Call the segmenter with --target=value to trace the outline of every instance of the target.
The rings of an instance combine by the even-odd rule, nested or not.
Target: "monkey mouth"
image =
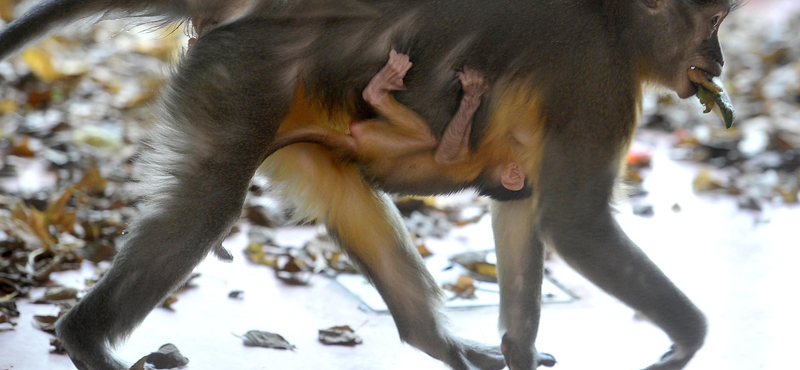
[[[721,65],[717,68],[709,71],[692,66],[687,73],[689,79],[697,97],[705,108],[704,113],[708,113],[713,111],[724,121],[726,128],[730,128],[736,118],[736,114],[731,101],[720,78],[721,70]]]
[[[714,82],[715,77],[719,77],[722,71],[715,71],[711,72],[694,66],[689,69],[688,74],[689,79],[692,83],[696,89],[702,86],[704,88],[715,93],[721,93],[723,88]]]
[[[721,67],[717,66],[716,68],[702,68],[693,66],[687,71],[688,83],[687,91],[683,94],[679,94],[682,99],[683,99],[696,95],[701,86],[707,90],[717,92],[721,91],[720,87],[712,81],[721,75]]]

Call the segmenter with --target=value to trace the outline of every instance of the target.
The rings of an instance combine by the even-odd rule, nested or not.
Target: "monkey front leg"
[[[673,348],[647,370],[678,370],[683,368],[703,344],[707,329],[706,318],[623,231],[613,216],[609,201],[616,176],[617,155],[609,154],[608,149],[589,144],[594,138],[575,135],[568,140],[550,140],[545,148],[542,171],[539,177],[539,195],[542,218],[540,222],[543,234],[565,261],[594,284],[644,315],[666,332],[674,344]],[[588,148],[582,151],[568,150],[575,147]]]
[[[374,191],[363,179],[355,167],[340,161],[329,152],[315,145],[298,144],[277,152],[266,161],[264,169],[276,188],[286,200],[294,204],[299,215],[324,222],[331,234],[344,251],[348,253],[378,290],[386,303],[396,323],[401,339],[458,370],[479,370],[501,369],[506,365],[499,350],[461,340],[450,333],[438,311],[440,304],[440,292],[405,230],[400,214],[387,197]]]
[[[551,224],[548,228],[556,249],[568,264],[600,288],[641,313],[666,332],[674,344],[671,350],[665,354],[659,362],[647,368],[647,370],[682,370],[702,345],[707,331],[706,318],[690,301],[631,240],[627,237],[609,211],[604,211],[593,216],[591,221],[579,217],[575,221],[583,219],[580,223],[558,222],[558,225]]]
[[[492,210],[492,219],[497,255],[498,277],[501,298],[499,327],[503,338],[501,348],[510,370],[531,370],[541,365],[553,366],[556,360],[549,354],[537,352],[534,346],[539,324],[541,300],[541,286],[543,278],[544,247],[534,227],[534,197],[522,200],[503,202],[494,202]]]

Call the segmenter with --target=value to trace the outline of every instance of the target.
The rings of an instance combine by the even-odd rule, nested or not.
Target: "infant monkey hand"
[[[403,81],[404,78],[412,66],[409,56],[405,54],[398,54],[395,50],[391,50],[389,60],[386,65],[378,74],[382,74],[386,84],[383,88],[388,91],[396,91],[405,89]]]
[[[404,90],[405,88],[403,80],[412,64],[408,55],[398,53],[394,50],[391,50],[387,64],[373,77],[363,92],[362,95],[365,100],[372,105],[377,107],[383,105],[388,97],[389,92],[393,91]]]

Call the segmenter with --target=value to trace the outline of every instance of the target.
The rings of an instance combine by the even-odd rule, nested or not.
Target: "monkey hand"
[[[465,67],[463,71],[458,73],[458,77],[461,82],[465,97],[476,99],[480,99],[483,94],[489,90],[489,85],[482,74],[476,70]]]

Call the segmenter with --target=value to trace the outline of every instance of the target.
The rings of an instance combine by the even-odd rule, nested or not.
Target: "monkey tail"
[[[109,0],[47,0],[36,5],[20,17],[13,21],[0,32],[0,60],[2,60],[35,40],[45,36],[50,32],[58,27],[69,24],[91,15],[109,5]]]
[[[183,2],[154,0],[45,0],[32,8],[0,31],[0,60],[4,60],[12,54],[20,50],[28,44],[47,35],[58,28],[74,23],[91,16],[120,12],[120,16],[137,15],[146,16],[150,15],[157,16],[163,20],[175,18],[188,15]]]

